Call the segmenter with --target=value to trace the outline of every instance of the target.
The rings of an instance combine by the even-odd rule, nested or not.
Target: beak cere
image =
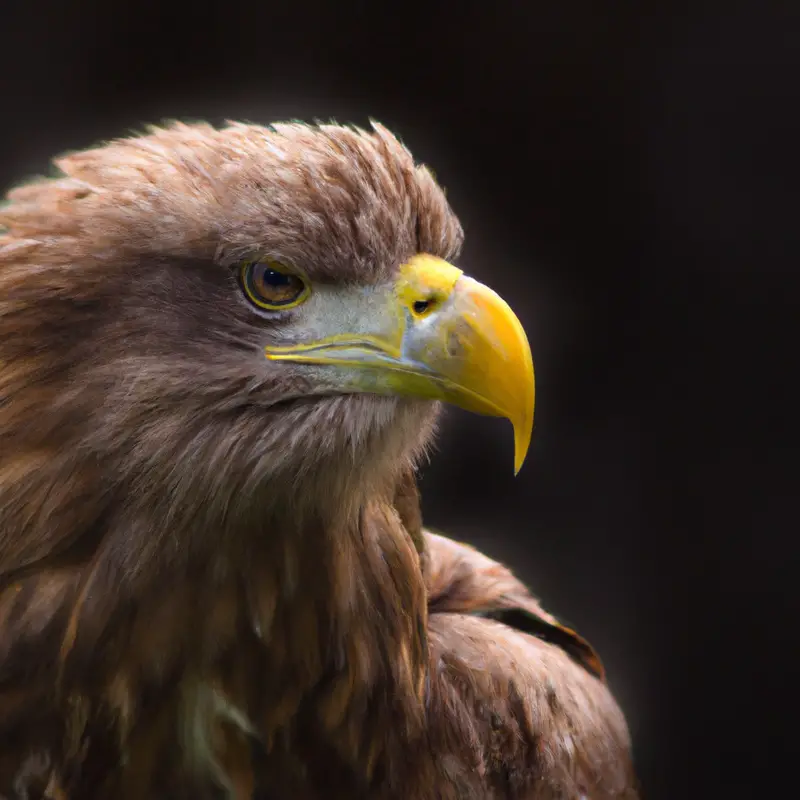
[[[329,366],[337,371],[337,384],[342,391],[400,395],[443,401],[476,413],[507,418],[513,425],[515,441],[515,474],[519,471],[527,453],[532,431],[535,393],[534,372],[530,348],[522,325],[505,301],[491,289],[470,278],[448,262],[420,253],[400,268],[399,275],[368,334],[337,331],[325,338],[295,346],[266,348],[266,358],[275,361],[284,360]]]

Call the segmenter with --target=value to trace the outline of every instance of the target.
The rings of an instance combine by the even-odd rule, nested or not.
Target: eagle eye
[[[242,264],[240,276],[243,289],[246,296],[257,308],[268,310],[281,310],[296,306],[305,301],[310,293],[310,286],[306,280],[279,262],[268,260],[269,261],[247,262]]]

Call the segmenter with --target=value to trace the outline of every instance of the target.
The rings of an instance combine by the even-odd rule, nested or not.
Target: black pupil
[[[274,287],[281,287],[289,285],[290,281],[290,276],[273,269],[266,269],[263,274],[263,282],[268,285]]]

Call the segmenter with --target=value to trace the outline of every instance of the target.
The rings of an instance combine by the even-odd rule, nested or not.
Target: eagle
[[[0,797],[147,800],[315,800],[319,798],[394,800],[637,798],[638,791],[627,724],[590,644],[549,614],[505,565],[423,526],[415,469],[429,449],[443,403],[512,422],[517,471],[525,458],[533,427],[534,371],[524,327],[500,295],[455,267],[463,230],[433,174],[383,125],[169,123],[55,159],[56,173],[10,190],[0,211]]]

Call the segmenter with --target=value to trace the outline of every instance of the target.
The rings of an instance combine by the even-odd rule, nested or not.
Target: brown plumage
[[[369,133],[339,127],[175,125],[57,160],[62,176],[14,189],[0,216],[0,431],[0,796],[25,798],[398,798],[635,798],[626,725],[588,645],[556,622],[506,569],[469,548],[423,530],[413,469],[433,433],[439,404],[432,399],[332,390],[324,369],[264,359],[263,351],[323,322],[307,313],[254,314],[234,276],[238,263],[262,257],[297,265],[342,314],[358,317],[340,298],[374,296],[416,252],[451,260],[461,247],[462,231],[433,177],[380,125]]]

